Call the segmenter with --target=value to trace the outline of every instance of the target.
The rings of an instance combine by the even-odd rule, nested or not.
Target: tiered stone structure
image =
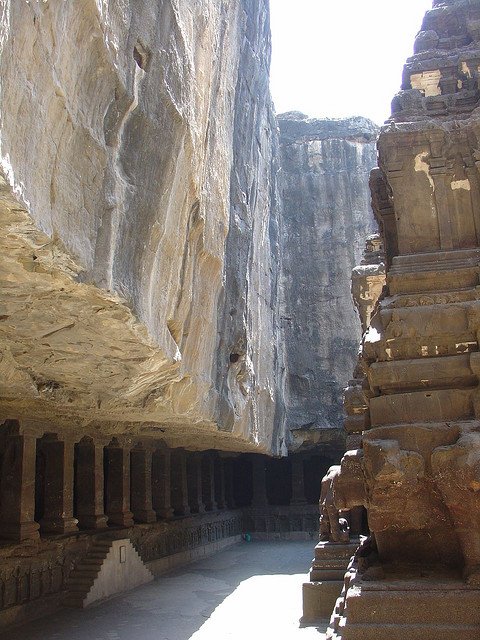
[[[357,413],[363,423],[360,448],[345,454],[334,487],[334,503],[339,510],[361,504],[367,508],[372,541],[360,550],[346,577],[344,593],[336,608],[329,632],[330,638],[391,640],[397,638],[479,638],[480,632],[480,417],[478,401],[479,373],[480,176],[478,148],[480,92],[480,2],[476,0],[435,1],[415,42],[415,55],[406,63],[402,91],[394,98],[392,118],[382,130],[378,144],[380,169],[372,177],[374,208],[382,230],[387,266],[387,288],[364,336],[360,363],[368,379]]]

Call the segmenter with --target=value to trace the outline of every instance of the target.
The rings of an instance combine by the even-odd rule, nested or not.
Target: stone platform
[[[310,623],[330,617],[337,599],[341,593],[344,582],[344,574],[352,557],[360,543],[360,539],[356,539],[347,544],[341,544],[329,542],[319,542],[315,548],[315,554],[309,574],[310,581],[303,584],[303,623]]]
[[[271,638],[278,640],[324,640],[327,622],[316,627],[303,627],[299,625],[301,610],[300,586],[305,577],[305,568],[311,557],[311,542],[253,542],[239,544],[183,568],[178,568],[148,584],[86,609],[65,609],[17,628],[0,631],[1,640],[162,640],[255,640]]]
[[[419,574],[409,570],[387,572],[384,580],[363,582],[353,563],[346,575],[345,588],[335,606],[327,636],[329,640],[429,640],[450,640],[458,638],[465,640],[478,640],[480,636],[480,591],[465,584],[456,573],[441,572],[425,569]]]

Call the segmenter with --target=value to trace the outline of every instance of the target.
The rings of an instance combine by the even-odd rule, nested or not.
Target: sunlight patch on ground
[[[296,638],[307,640],[323,640],[324,634],[314,627],[301,628],[299,620],[302,613],[302,601],[301,584],[308,578],[303,574],[286,575],[278,574],[254,576],[243,581],[213,612],[208,620],[191,636],[190,640],[255,640],[263,637],[278,640],[292,640]]]

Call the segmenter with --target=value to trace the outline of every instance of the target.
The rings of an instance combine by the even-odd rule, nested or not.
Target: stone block
[[[303,584],[303,613],[302,622],[312,622],[329,619],[335,606],[335,603],[341,592],[343,587],[343,580],[330,580],[322,582],[309,582]]]

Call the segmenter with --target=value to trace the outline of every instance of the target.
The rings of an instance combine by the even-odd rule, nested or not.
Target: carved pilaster
[[[203,501],[202,482],[202,453],[197,452],[189,454],[187,462],[187,475],[188,481],[189,503],[190,509],[192,513],[205,513],[205,506]]]
[[[6,437],[5,455],[3,459],[1,485],[0,522],[0,536],[5,539],[16,541],[21,541],[38,538],[39,525],[34,521],[35,501],[35,477],[36,437],[29,435],[12,435]]]
[[[156,514],[152,506],[152,451],[139,446],[131,450],[130,458],[131,472],[131,509],[133,513],[134,521],[142,523],[150,523],[156,521]]]
[[[171,504],[171,452],[167,449],[158,449],[153,453],[152,468],[152,496],[153,508],[156,512],[157,516],[163,519],[171,519],[173,516],[173,510]]]
[[[207,511],[215,510],[217,507],[215,500],[215,485],[214,462],[213,456],[209,453],[205,453],[203,457],[203,470],[202,474],[203,490],[203,500]]]
[[[39,529],[43,532],[62,534],[77,531],[77,520],[73,518],[73,491],[74,469],[74,443],[70,441],[61,441],[54,435],[48,435],[38,441],[45,458],[44,510]]]
[[[99,529],[107,527],[107,518],[104,512],[104,446],[87,437],[81,440],[76,446],[77,458],[75,483],[76,487],[77,513],[79,528],[84,529]]]
[[[174,511],[174,515],[179,516],[188,516],[190,513],[190,508],[188,502],[188,484],[187,475],[186,452],[182,449],[176,449],[172,451],[171,466],[171,500]]]
[[[106,512],[109,524],[128,527],[133,525],[133,515],[130,510],[130,450],[126,447],[120,445],[115,438],[105,450],[106,470]]]

